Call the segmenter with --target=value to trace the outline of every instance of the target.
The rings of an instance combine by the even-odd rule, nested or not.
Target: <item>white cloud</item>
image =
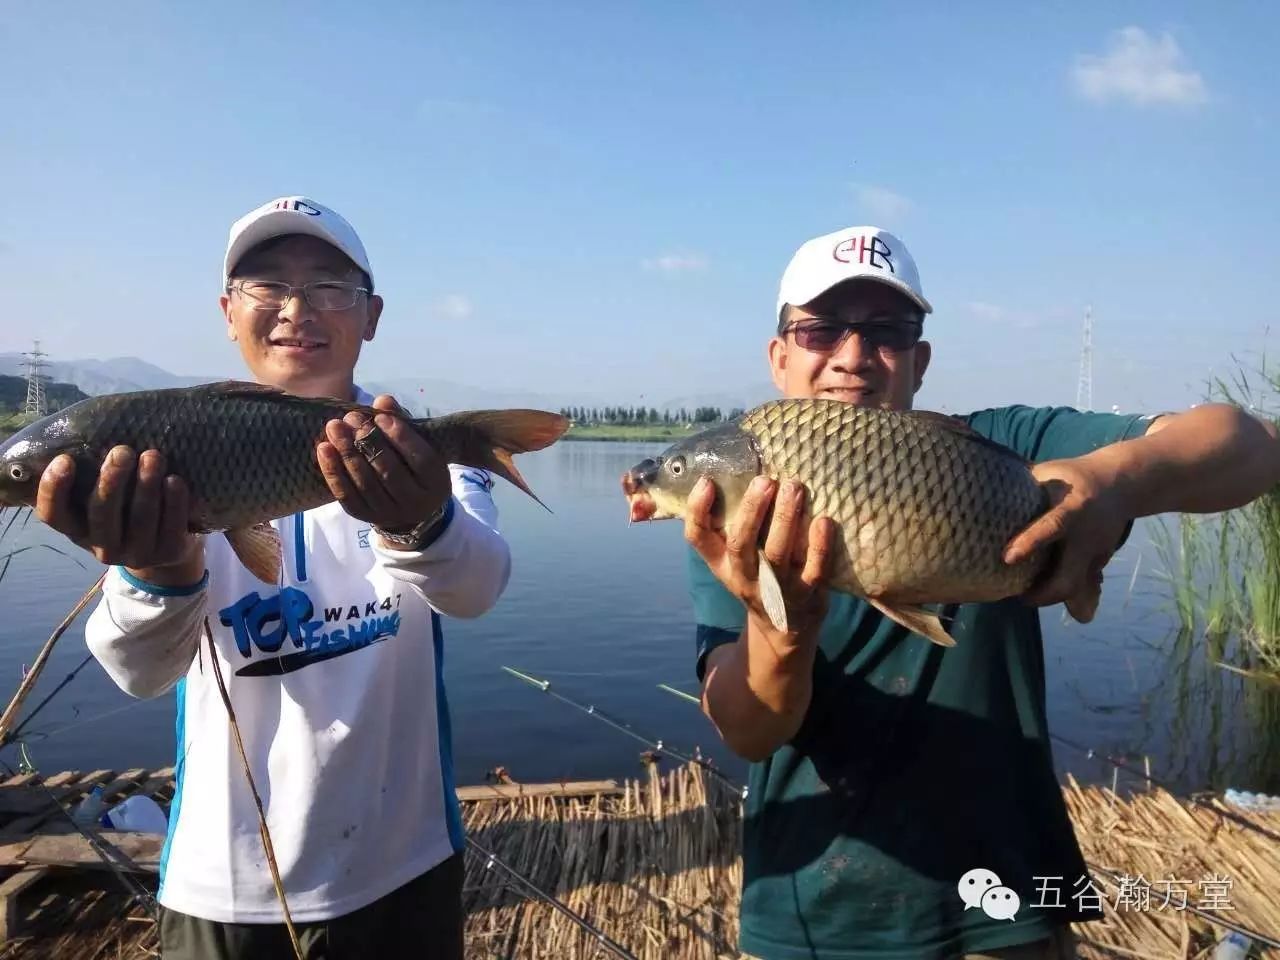
[[[1189,68],[1175,39],[1167,32],[1157,38],[1147,34],[1141,27],[1131,26],[1112,33],[1109,51],[1103,56],[1083,54],[1078,56],[1071,75],[1077,94],[1099,103],[1119,98],[1139,106],[1162,104],[1193,106],[1208,101],[1207,91],[1200,73]]]
[[[669,253],[653,258],[649,258],[642,261],[642,268],[650,271],[654,270],[670,274],[704,270],[707,266],[707,260],[701,254],[691,253]]]
[[[887,227],[904,217],[912,210],[914,205],[909,199],[885,187],[868,184],[855,185],[857,200],[861,208],[867,212],[872,220]]]
[[[433,308],[435,315],[443,319],[459,321],[469,319],[474,312],[472,302],[466,297],[459,294],[449,294],[436,303]]]

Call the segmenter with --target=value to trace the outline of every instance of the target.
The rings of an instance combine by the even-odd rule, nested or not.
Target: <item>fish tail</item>
[[[546,505],[533,492],[514,464],[513,455],[545,448],[559,439],[569,429],[570,421],[562,415],[534,409],[466,411],[439,417],[414,420],[414,424],[449,462],[491,471],[519,488],[550,512]]]

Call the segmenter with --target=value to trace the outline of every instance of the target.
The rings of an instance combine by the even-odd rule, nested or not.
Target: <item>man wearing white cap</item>
[[[802,522],[804,490],[757,479],[726,533],[713,528],[711,484],[695,490],[686,527],[704,709],[729,747],[751,762],[744,831],[740,949],[764,960],[1072,956],[1068,921],[1096,918],[1095,896],[1053,772],[1045,706],[1045,662],[1037,607],[1062,601],[1077,620],[1090,621],[1099,601],[1102,569],[1137,517],[1167,511],[1214,512],[1244,504],[1280,481],[1280,449],[1275,430],[1229,405],[1205,405],[1183,414],[1152,417],[1015,406],[977,411],[960,419],[1027,458],[1042,481],[1057,480],[1050,511],[1009,545],[1009,561],[1038,544],[1055,544],[1060,558],[1052,574],[1020,600],[946,607],[942,614],[958,644],[945,649],[889,620],[863,601],[826,589],[824,563],[834,529],[823,517]],[[930,345],[920,337],[930,312],[914,260],[900,239],[877,227],[860,225],[818,237],[801,246],[783,275],[768,355],[775,386],[786,397],[832,397],[862,406],[909,410],[931,360]],[[763,549],[779,575],[792,619],[787,634],[774,629],[759,599],[754,546],[769,506],[776,508]],[[1007,886],[1018,898],[1013,916],[981,899],[988,886]]]
[[[201,633],[207,621],[266,819],[289,913],[308,959],[405,955],[462,958],[461,878],[464,837],[453,783],[449,715],[443,681],[443,616],[478,618],[495,604],[510,577],[510,550],[498,531],[489,475],[445,463],[423,439],[392,417],[353,415],[330,423],[316,452],[336,501],[272,523],[284,545],[283,583],[264,584],[239,562],[224,539],[187,535],[187,495],[157,451],[112,450],[104,465],[87,529],[79,529],[67,506],[73,463],[55,461],[43,476],[37,513],[110,564],[101,599],[86,628],[87,645],[114,681],[133,697],[151,697],[177,690],[177,785],[161,860],[159,935],[165,960],[293,956],[286,918],[265,859],[256,811]],[[361,345],[375,336],[383,305],[364,246],[346,219],[314,200],[294,196],[267,202],[233,224],[225,254],[221,303],[228,329],[254,379],[304,396],[333,396],[395,410],[392,397],[372,397],[353,382]]]

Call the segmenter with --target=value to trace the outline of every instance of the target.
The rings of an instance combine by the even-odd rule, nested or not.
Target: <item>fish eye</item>
[[[22,464],[14,463],[8,467],[8,472],[11,479],[17,482],[25,482],[29,475],[27,470]]]
[[[675,457],[669,463],[669,468],[673,476],[680,476],[683,472],[685,466],[684,457]]]

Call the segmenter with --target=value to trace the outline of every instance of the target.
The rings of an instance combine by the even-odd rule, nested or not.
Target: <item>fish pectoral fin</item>
[[[910,605],[893,605],[887,602],[868,597],[867,602],[890,619],[906,628],[923,636],[937,644],[946,647],[955,647],[955,640],[944,629],[938,616],[922,607]]]
[[[255,577],[267,584],[279,584],[282,566],[282,541],[278,532],[266,522],[253,526],[227,530],[224,534],[236,556]]]
[[[763,550],[758,550],[758,580],[762,604],[774,628],[785,633],[788,629],[788,619],[785,601],[780,584],[771,563],[766,557]]]

